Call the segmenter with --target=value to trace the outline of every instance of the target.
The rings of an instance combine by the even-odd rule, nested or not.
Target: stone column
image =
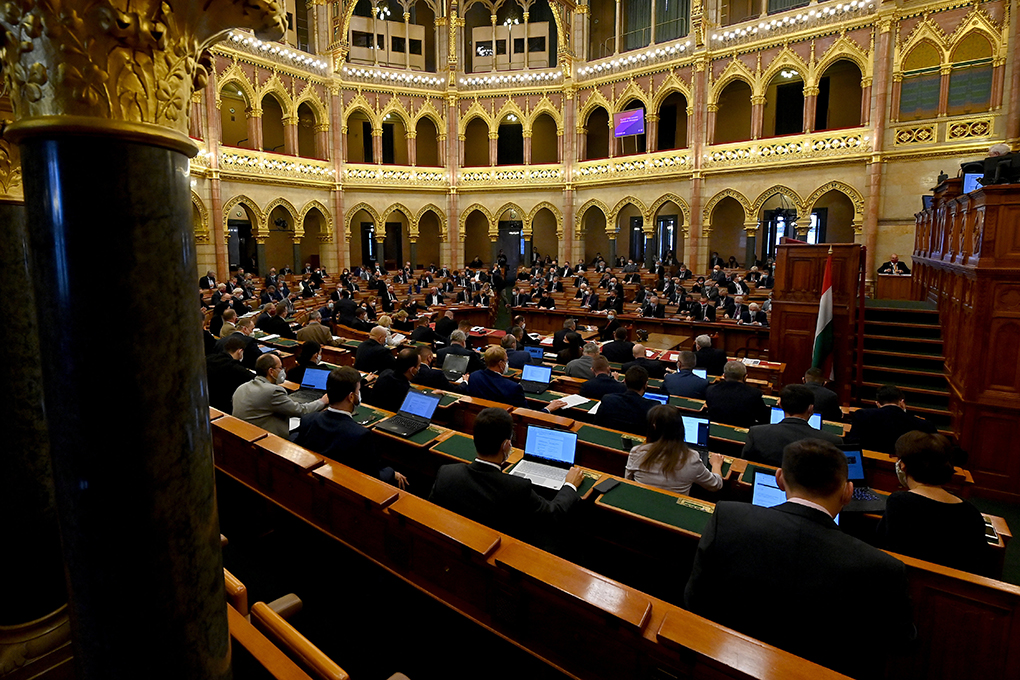
[[[580,162],[586,160],[587,148],[587,129],[582,126],[576,128],[576,134],[578,155],[576,160]]]
[[[707,97],[707,61],[703,56],[695,62],[691,111],[689,115],[690,129],[694,133],[687,138],[694,166],[691,179],[691,225],[685,225],[686,238],[684,258],[689,269],[695,272],[702,271],[706,262],[699,253],[699,248],[703,239],[699,227],[703,229],[707,226],[703,224],[701,199],[703,184],[702,171],[704,148],[706,144],[711,144],[714,132],[715,113],[719,108],[714,104],[705,105]]]
[[[617,233],[611,232],[607,229],[607,234],[609,246],[609,262],[615,263],[617,256]],[[579,256],[583,258],[583,255]]]
[[[767,99],[763,96],[754,96],[751,100],[752,105],[751,118],[751,138],[755,140],[761,138],[763,133],[763,120],[764,106]]]
[[[294,270],[298,272],[302,266],[303,268],[303,261],[301,247],[302,235],[295,235],[292,239],[292,256],[294,264]],[[264,272],[260,271],[260,275]]]
[[[494,234],[490,231],[489,235],[490,241],[490,258],[489,262],[490,266],[494,265],[497,262],[499,245],[498,242],[498,231]]]
[[[376,236],[377,248],[376,253],[378,262],[383,270],[386,271],[385,260],[385,225],[376,223]]]
[[[754,265],[757,258],[756,238],[759,227],[757,221],[752,220],[744,223],[744,229],[746,237],[745,258],[745,267],[749,268]]]
[[[615,19],[614,55],[618,55],[620,52],[620,41],[622,33],[622,4],[621,0],[616,0]]]
[[[530,63],[528,42],[529,38],[529,11],[524,11],[523,14],[524,38],[524,61],[523,66],[525,70],[530,69]],[[528,263],[530,266],[530,255]]]
[[[875,262],[880,203],[881,199],[883,166],[882,157],[883,141],[886,125],[885,104],[888,96],[892,54],[892,23],[893,19],[892,8],[880,14],[877,21],[878,29],[877,53],[871,103],[871,119],[874,129],[872,136],[872,155],[867,167],[867,186],[863,226],[866,249],[866,264],[867,280],[874,281]]]
[[[317,125],[314,127],[315,133],[315,157],[322,160],[332,160],[332,155],[329,150],[330,146],[329,141],[330,125],[326,124]]]
[[[409,29],[410,23],[410,13],[405,11],[403,14],[405,35],[404,37],[405,55],[405,67],[407,70],[411,70],[410,59],[410,53],[409,49],[410,39],[410,33]]]
[[[299,156],[298,125],[299,120],[297,116],[292,117],[286,117],[283,119],[284,129],[284,152],[286,155]]]
[[[803,127],[804,133],[812,133],[815,129],[817,98],[820,91],[818,87],[806,88],[804,90]]]
[[[714,136],[718,109],[718,105],[714,104],[708,104],[707,109],[706,124],[704,133],[705,137],[705,143],[710,145],[714,143]],[[693,122],[694,116],[689,115],[689,131],[697,135],[698,128]],[[692,137],[689,133],[688,139],[690,145]]]
[[[652,218],[646,216],[644,219],[643,233],[645,241],[644,254],[644,263],[646,268],[651,269],[654,265],[654,255],[655,243],[654,224]]]
[[[412,166],[416,166],[416,131],[410,131],[405,134],[405,138],[407,150],[408,165]]]
[[[418,263],[417,260],[417,237],[411,236],[409,240],[410,244],[410,255],[409,259],[412,265],[412,268],[417,268]]]
[[[221,188],[218,167],[222,136],[220,110],[221,103],[216,96],[215,74],[212,73],[205,87],[206,116],[209,132],[205,141],[208,153],[207,159],[210,170],[209,184],[210,192],[210,235],[215,252],[217,273],[220,280],[227,280],[229,272],[229,260],[222,208]]]
[[[943,64],[940,68],[940,89],[938,111],[938,117],[946,117],[948,110],[948,97],[950,76],[952,68],[950,64]]]
[[[253,235],[256,245],[256,265],[258,269],[258,275],[263,276],[268,270],[266,250],[265,245],[268,239],[268,235]],[[296,272],[299,267],[299,263],[295,261],[294,266]]]
[[[862,126],[867,126],[870,122],[871,96],[872,79],[870,77],[862,78],[862,86],[861,109],[860,117]],[[895,108],[894,113],[895,116]]]
[[[1020,136],[1020,70],[1016,66],[1016,58],[1011,63],[1008,104],[1006,116],[1005,137],[1010,143],[1015,142]],[[1012,11],[1010,21],[1012,25],[1010,41],[1010,45],[1020,45],[1020,19]]]
[[[248,136],[247,148],[259,151],[263,151],[263,136],[261,120],[262,110],[254,106],[246,109],[246,120]]]
[[[491,167],[497,165],[498,161],[498,130],[496,131],[490,131],[488,134],[489,141],[488,154],[489,166]]]
[[[377,129],[373,129],[371,133],[372,137],[372,144],[373,158],[372,162],[378,165],[383,163],[382,138],[383,131],[381,127]]]
[[[496,50],[497,34],[497,26],[496,28],[497,17],[495,13],[490,15],[492,31],[492,72],[497,72],[497,54]]]
[[[530,131],[523,133],[523,161],[525,165],[530,165],[532,156],[532,132]]]
[[[651,153],[658,151],[658,130],[659,116],[656,114],[646,114],[646,120],[648,124],[646,132],[646,152]]]
[[[609,158],[614,158],[617,153],[617,145],[620,141],[614,136],[613,123],[613,117],[610,115],[608,123],[608,137],[609,141],[608,146],[608,154]]]

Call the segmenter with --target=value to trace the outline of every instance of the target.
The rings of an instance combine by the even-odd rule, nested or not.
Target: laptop
[[[268,353],[276,350],[276,348],[272,346],[268,345],[259,345],[259,349],[262,354]]]
[[[527,428],[523,460],[515,466],[511,474],[529,479],[533,484],[550,489],[557,490],[563,485],[568,471],[574,464],[577,439],[576,433],[533,426]]]
[[[668,395],[664,395],[646,392],[643,396],[647,399],[658,402],[659,404],[668,405],[668,401],[669,399]]]
[[[544,349],[539,346],[526,346],[525,349],[529,354],[532,361],[542,362],[544,358]]]
[[[450,353],[445,356],[442,370],[447,379],[451,381],[458,381],[465,373],[469,363],[470,357],[463,355]]]
[[[707,380],[707,369],[700,368],[692,369],[692,373],[698,377],[702,378]]]
[[[441,396],[421,392],[411,389],[407,394],[397,414],[392,417],[382,421],[375,427],[379,429],[399,436],[406,437],[413,435],[428,427],[434,412],[441,400]]]
[[[684,427],[684,436],[685,442],[691,450],[697,452],[705,466],[710,468],[709,459],[709,448],[710,424],[707,418],[683,415],[682,419]]]
[[[756,470],[753,485],[752,503],[757,506],[764,507],[774,507],[785,503],[787,499],[784,491],[779,488],[774,473],[770,471]],[[834,520],[837,525],[839,525],[839,514]]]
[[[305,403],[320,399],[326,392],[326,385],[330,370],[307,368],[302,379],[299,389],[292,393],[289,397],[294,401],[300,403]]]
[[[522,376],[520,383],[525,393],[541,394],[547,390],[551,382],[552,367],[529,364],[524,364]]]
[[[859,446],[843,446],[842,449],[847,458],[848,470],[848,480],[854,484],[853,498],[844,507],[844,511],[853,512],[878,513],[884,513],[886,505],[886,496],[876,493],[870,489],[865,479],[862,450]]]
[[[776,424],[784,420],[786,416],[782,408],[777,406],[778,407],[772,407],[770,419],[771,424]],[[820,430],[822,422],[821,415],[818,413],[813,413],[808,420],[809,425],[816,430]]]

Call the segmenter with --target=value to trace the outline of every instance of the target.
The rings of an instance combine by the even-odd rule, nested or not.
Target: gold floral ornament
[[[285,6],[278,0],[47,0],[0,0],[0,64],[18,123],[13,124],[11,132],[30,121],[35,125],[46,123],[88,125],[87,118],[136,124],[155,124],[187,134],[192,92],[205,86],[212,63],[207,48],[224,37],[231,28],[252,28],[260,39],[276,40],[285,32]],[[63,116],[59,121],[42,117]]]

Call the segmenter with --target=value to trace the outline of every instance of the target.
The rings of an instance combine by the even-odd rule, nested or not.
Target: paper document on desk
[[[266,335],[258,338],[258,340],[266,342],[280,338],[279,334],[272,334],[270,335]]]
[[[591,415],[596,415],[601,404],[601,402],[600,401],[595,403],[594,407],[593,407],[587,412]]]
[[[293,417],[289,419],[289,431],[292,432],[296,430],[300,425],[300,417]]]
[[[574,407],[586,404],[591,400],[588,399],[576,394],[572,394],[570,395],[566,395],[558,398],[565,403],[567,407]]]

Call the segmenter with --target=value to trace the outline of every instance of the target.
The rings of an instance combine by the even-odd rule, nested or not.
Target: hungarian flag
[[[831,379],[835,373],[832,366],[833,340],[832,263],[832,253],[830,249],[826,262],[815,332],[812,363],[812,368],[818,368],[824,371],[828,368],[828,373]]]

